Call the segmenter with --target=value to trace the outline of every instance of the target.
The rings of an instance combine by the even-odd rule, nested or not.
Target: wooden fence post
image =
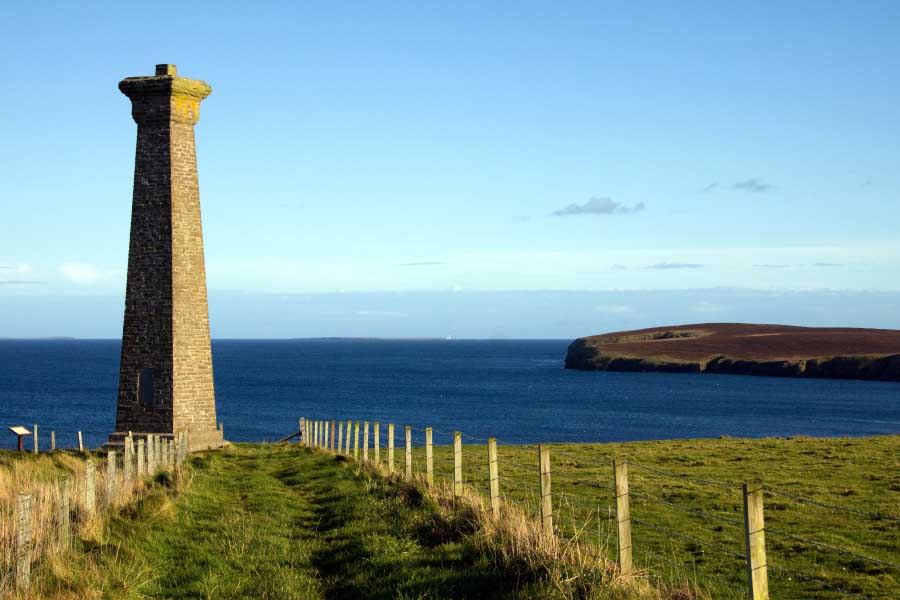
[[[333,454],[335,451],[335,433],[336,421],[332,419],[331,423],[330,428],[331,435],[330,433],[330,449]]]
[[[354,460],[358,462],[359,458],[359,428],[360,424],[357,420],[354,424],[354,444],[353,446]]]
[[[70,541],[70,506],[71,480],[67,478],[62,481],[60,502],[58,518],[59,524],[59,540],[60,546],[64,549],[68,549]]]
[[[147,454],[148,474],[153,475],[157,467],[156,444],[156,436],[150,433],[147,437]]]
[[[83,444],[82,432],[78,430],[77,435],[79,452],[83,452],[84,451]]]
[[[617,549],[618,564],[621,575],[626,577],[631,575],[633,566],[632,557],[632,548],[628,475],[628,462],[615,459],[613,461],[614,482],[616,499]]]
[[[129,438],[125,438],[125,442],[123,456],[123,476],[126,486],[130,485],[132,482],[132,450],[131,445],[129,442]]]
[[[94,515],[96,508],[95,479],[95,466],[92,459],[88,459],[85,464],[85,486],[84,497],[85,511],[88,516]]]
[[[19,492],[17,500],[17,533],[16,556],[16,587],[20,590],[26,590],[30,585],[31,557],[31,495]]]
[[[51,443],[51,451],[55,451],[56,449],[56,444],[55,431],[51,431],[50,435]]]
[[[428,485],[433,485],[434,480],[433,475],[433,461],[432,428],[428,426],[425,430],[426,450],[426,481]]]
[[[394,439],[395,435],[393,423],[388,423],[388,473],[393,475],[394,471]]]
[[[494,518],[498,518],[500,513],[499,483],[497,447],[495,438],[488,438],[488,445],[489,478],[490,484],[490,497],[492,513]]]
[[[319,443],[320,435],[319,437],[320,425],[320,421],[316,420],[314,423],[313,442],[313,447],[317,448],[319,447]]]
[[[411,426],[405,426],[405,474],[406,480],[412,480],[412,441]]]
[[[538,448],[541,502],[540,506],[542,527],[547,538],[553,536],[553,522],[550,467],[550,449],[539,444]]]
[[[141,439],[137,439],[136,466],[136,473],[138,480],[145,474],[145,470],[144,451],[145,440]]]
[[[743,484],[743,497],[746,547],[746,560],[750,600],[769,600],[768,586],[766,553],[765,542],[765,529],[763,503],[764,489],[761,482],[755,482],[750,484]]]
[[[39,453],[38,429],[38,424],[33,424],[33,441],[34,449],[33,451],[35,454]]]
[[[108,504],[112,504],[116,491],[116,452],[110,449],[107,453],[107,486],[106,495]]]
[[[376,421],[373,425],[373,436],[374,454],[374,458],[376,465],[380,465],[380,423]]]
[[[454,497],[459,498],[462,494],[462,433],[456,430],[454,433],[454,488],[453,486]]]
[[[344,421],[338,421],[337,454],[343,454],[343,443]]]
[[[324,432],[325,432],[323,440],[323,449],[329,450],[330,425],[329,421],[324,421]]]
[[[369,422],[364,420],[363,427],[364,425],[363,442],[363,462],[368,462],[369,436]]]

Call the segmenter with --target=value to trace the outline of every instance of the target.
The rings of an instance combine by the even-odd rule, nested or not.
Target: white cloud
[[[594,307],[594,310],[611,316],[626,317],[634,316],[638,313],[633,307],[626,305],[599,305]]]
[[[719,313],[725,310],[725,307],[721,305],[705,301],[700,301],[692,306],[692,310],[697,313],[706,314]]]
[[[116,270],[104,269],[90,263],[74,262],[67,262],[60,265],[58,269],[61,275],[67,280],[77,284],[91,284],[116,279],[119,274]]]
[[[553,216],[559,216],[582,215],[586,214],[597,215],[625,214],[639,212],[645,209],[645,204],[642,202],[629,206],[623,204],[608,197],[593,197],[581,205],[575,204],[570,204],[563,208],[557,210],[552,213]]]
[[[403,312],[391,311],[375,310],[363,309],[361,310],[357,310],[355,314],[359,316],[389,317],[405,317],[409,315]]]

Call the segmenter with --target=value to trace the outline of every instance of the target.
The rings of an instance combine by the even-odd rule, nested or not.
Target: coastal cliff
[[[858,379],[900,381],[900,331],[894,330],[843,328],[812,328],[785,326],[724,323],[707,323],[618,332],[576,339],[569,347],[565,361],[565,368],[598,371],[624,371],[733,374],[790,377]]]

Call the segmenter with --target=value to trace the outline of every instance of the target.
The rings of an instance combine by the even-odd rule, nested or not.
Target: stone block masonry
[[[137,132],[130,244],[116,423],[116,432],[110,436],[110,443],[118,443],[130,430],[139,436],[153,433],[169,437],[180,431],[188,431],[191,450],[219,447],[223,444],[222,434],[217,429],[208,314],[207,293],[194,129],[199,117],[200,104],[212,91],[205,82],[179,77],[174,65],[157,65],[155,76],[126,78],[119,83],[119,89],[130,99]]]

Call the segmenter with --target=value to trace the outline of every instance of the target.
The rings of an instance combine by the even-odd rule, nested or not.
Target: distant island
[[[681,373],[709,373],[796,377],[857,379],[900,381],[900,330],[848,328],[814,328],[778,325],[764,325],[733,323],[703,323],[609,333],[576,339],[568,348],[564,366],[569,369],[600,371],[651,371]]]

